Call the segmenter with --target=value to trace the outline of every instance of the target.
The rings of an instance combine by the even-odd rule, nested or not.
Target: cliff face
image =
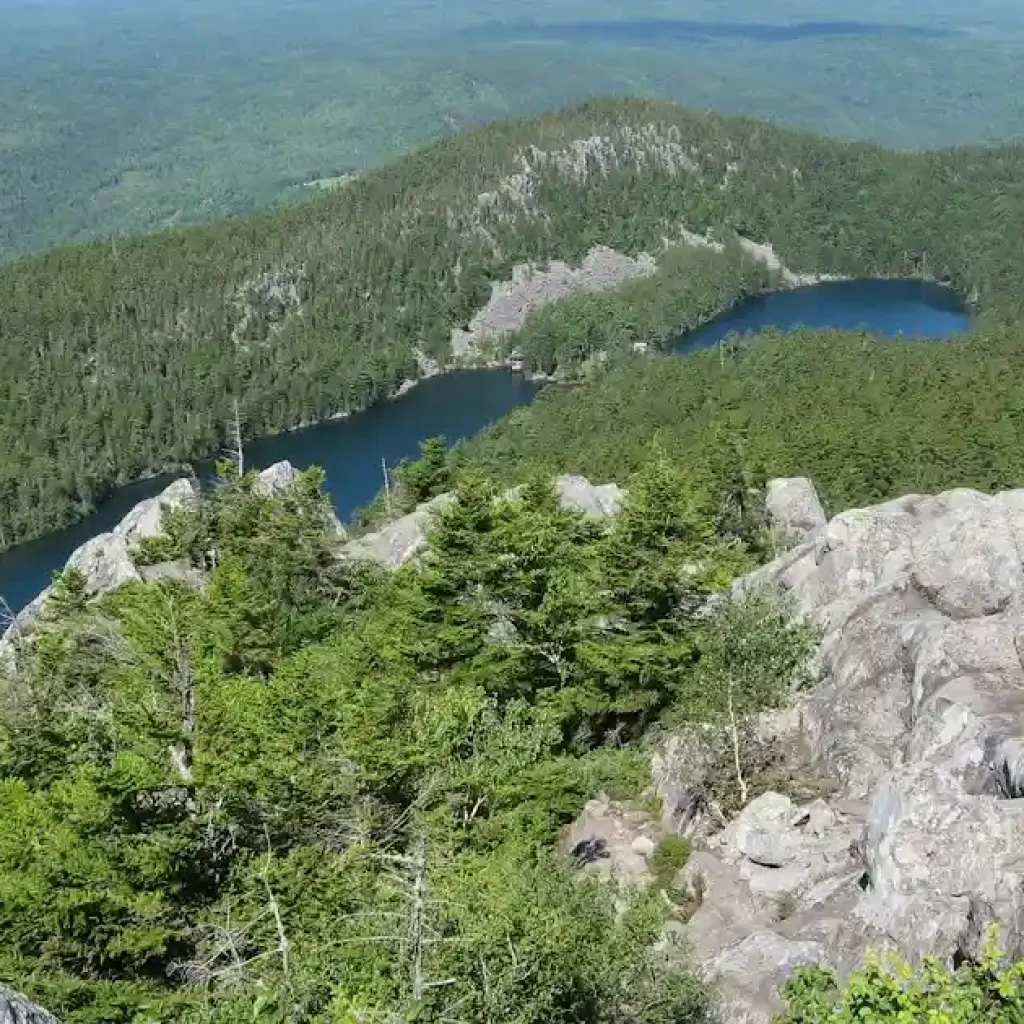
[[[802,804],[781,793],[764,792],[723,827],[700,805],[700,735],[674,735],[655,755],[654,774],[667,828],[695,836],[695,852],[675,884],[703,902],[682,929],[707,974],[721,986],[731,1021],[767,1021],[778,1004],[777,988],[797,964],[816,961],[846,972],[858,965],[867,949],[894,948],[911,957],[971,958],[993,923],[1010,955],[1024,949],[1024,490],[991,495],[960,489],[929,497],[910,495],[879,506],[846,512],[826,523],[807,481],[773,481],[768,496],[775,534],[797,541],[796,546],[736,587],[737,593],[764,586],[780,588],[821,632],[819,683],[786,713],[759,723],[761,734],[830,782],[828,798]]]

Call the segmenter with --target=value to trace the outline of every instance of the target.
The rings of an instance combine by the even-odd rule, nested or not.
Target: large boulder
[[[146,538],[156,537],[162,535],[162,518],[165,509],[194,506],[199,500],[197,488],[193,481],[187,478],[182,478],[175,481],[156,497],[145,500],[136,505],[122,520],[113,532],[131,546]]]
[[[454,502],[454,494],[442,494],[419,506],[411,513],[389,523],[379,530],[349,542],[343,547],[343,556],[349,559],[375,562],[389,569],[396,569],[417,556],[425,549],[428,530],[434,517]]]
[[[652,757],[651,774],[655,792],[661,803],[663,826],[673,833],[687,835],[698,830],[705,818],[707,795],[712,788],[713,776],[721,761],[720,752],[723,737],[721,731],[710,726],[698,725],[671,735],[656,748]]]
[[[289,461],[285,460],[272,465],[258,474],[255,482],[254,489],[256,493],[268,497],[272,497],[283,493],[293,486],[298,473]]]
[[[906,956],[973,957],[992,923],[1012,956],[1024,955],[1024,543],[1024,490],[990,496],[964,488],[933,496],[910,495],[820,522],[808,484],[777,480],[769,496],[769,516],[796,545],[734,588],[736,596],[767,586],[786,592],[796,610],[820,631],[820,682],[787,712],[799,725],[800,746],[818,775],[832,783],[829,801],[798,805],[782,793],[764,793],[706,842],[702,901],[688,932],[702,970],[721,985],[728,1020],[767,1022],[778,1004],[777,985],[805,957],[852,971],[870,948],[895,948]],[[654,777],[666,811],[665,827],[686,831],[707,769],[689,730],[663,744],[655,758]]]
[[[862,846],[868,883],[854,915],[867,929],[882,936],[911,957],[976,953],[976,919],[982,911],[988,924],[998,924],[1002,946],[1015,958],[1024,952],[1024,803],[968,794],[951,774],[925,763],[894,773],[881,782],[873,796]]]
[[[777,543],[790,544],[802,542],[810,533],[826,525],[826,518],[817,492],[813,484],[805,478],[778,478],[768,482],[766,497],[766,511],[770,527]]]
[[[573,475],[564,475],[556,478],[555,486],[562,508],[575,510],[596,518],[607,518],[615,516],[621,509],[625,493],[614,483],[596,486],[584,477]]]
[[[758,908],[785,917],[822,902],[822,894],[831,890],[829,879],[837,882],[858,871],[860,863],[853,850],[863,828],[864,816],[849,808],[834,807],[820,798],[803,805],[797,805],[783,793],[767,792],[750,802],[728,826],[710,842],[725,863],[733,865]]]
[[[194,483],[185,477],[175,481],[157,496],[143,501],[134,506],[112,532],[99,534],[87,541],[73,552],[64,568],[73,568],[84,574],[88,596],[97,597],[110,592],[125,584],[157,576],[147,570],[136,567],[131,556],[131,548],[142,539],[161,536],[163,509],[193,505],[198,501],[198,492]],[[45,608],[51,591],[47,587],[21,610],[5,632],[3,642],[14,646],[33,632]]]
[[[78,570],[85,577],[87,593],[91,596],[99,596],[110,592],[128,583],[141,581],[141,577],[131,558],[125,538],[114,533],[105,533],[91,539],[77,549],[69,558],[66,567]]]

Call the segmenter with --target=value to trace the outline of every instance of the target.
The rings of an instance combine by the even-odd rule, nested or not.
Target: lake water
[[[247,465],[260,469],[285,459],[300,469],[316,463],[326,470],[326,487],[342,520],[373,499],[382,484],[381,459],[393,467],[404,458],[415,457],[421,440],[443,434],[451,443],[471,436],[515,407],[532,401],[539,385],[503,370],[466,370],[424,380],[410,393],[344,420],[256,440],[246,445]],[[803,326],[869,330],[888,337],[946,337],[968,330],[970,320],[955,292],[925,283],[898,281],[855,281],[822,284],[748,299],[701,328],[680,337],[672,347],[680,355],[716,345],[727,334],[750,332],[772,327],[785,331]],[[121,488],[99,508],[96,514],[66,530],[26,543],[0,555],[0,593],[15,612],[45,588],[73,551],[92,536],[112,529],[136,503],[161,491],[171,478],[158,478]],[[210,466],[198,465],[200,476],[210,472]]]
[[[965,332],[969,326],[969,317],[959,296],[953,290],[925,282],[885,280],[829,282],[757,296],[743,301],[702,327],[681,336],[672,346],[674,353],[683,354],[714,346],[731,333],[743,334],[773,328],[787,332],[801,328],[833,328],[851,331],[865,330],[891,338],[914,337],[938,339]]]

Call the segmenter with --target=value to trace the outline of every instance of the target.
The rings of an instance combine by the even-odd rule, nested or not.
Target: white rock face
[[[815,530],[826,525],[826,519],[818,494],[812,483],[805,478],[781,478],[769,481],[766,497],[766,510],[773,535],[778,542],[794,543],[802,541]]]
[[[254,489],[256,493],[269,497],[280,494],[287,490],[294,484],[297,474],[296,469],[286,460],[274,464],[258,474]]]
[[[44,1009],[32,1003],[19,993],[3,985],[0,985],[0,1024],[58,1024],[58,1019]]]
[[[124,538],[112,532],[94,537],[78,548],[69,559],[65,567],[76,569],[84,575],[88,593],[95,596],[108,593],[127,583],[140,581],[141,577],[130,557],[128,545]]]
[[[720,982],[730,1019],[766,1024],[779,1008],[777,986],[806,953],[843,971],[856,968],[868,948],[896,948],[909,957],[974,955],[989,923],[999,924],[1002,943],[1013,956],[1024,950],[1024,490],[991,496],[962,488],[931,497],[913,495],[818,522],[820,505],[807,481],[773,481],[768,502],[772,522],[806,538],[794,548],[735,587],[736,594],[766,585],[780,588],[821,632],[821,682],[785,718],[815,768],[837,788],[827,801],[797,807],[781,794],[766,794],[751,802],[701,853],[705,900],[687,928],[706,973]],[[702,757],[693,737],[680,733],[655,754],[652,775],[668,813],[664,824],[684,830],[700,798]]]
[[[160,495],[137,504],[113,531],[115,535],[123,538],[130,547],[145,538],[157,537],[161,534],[163,509],[193,506],[198,503],[198,494],[195,484],[187,478],[180,478],[167,487]]]
[[[392,569],[397,569],[423,552],[426,547],[428,531],[433,518],[455,501],[455,494],[447,493],[438,496],[419,506],[412,512],[389,523],[379,530],[345,544],[343,556],[355,560],[372,561]],[[618,514],[624,498],[624,492],[615,484],[593,486],[585,477],[567,475],[556,478],[555,487],[562,508],[575,510],[596,518],[608,518]],[[504,499],[514,499],[520,488],[514,488],[504,494]]]
[[[584,476],[564,475],[556,478],[555,485],[562,507],[575,510],[596,518],[608,518],[617,515],[621,508],[625,493],[614,483],[597,486],[591,484]]]
[[[343,553],[345,557],[354,560],[372,561],[391,569],[397,569],[425,550],[427,534],[433,517],[444,509],[450,506],[455,499],[452,494],[442,494],[419,506],[415,511],[388,524],[380,530],[357,539],[346,544]]]
[[[490,300],[472,319],[467,330],[453,329],[451,336],[452,353],[457,357],[465,357],[478,351],[482,345],[499,339],[522,326],[530,314],[544,305],[578,292],[599,292],[613,288],[628,280],[651,275],[657,270],[657,262],[648,254],[641,254],[635,258],[598,245],[589,251],[577,269],[555,259],[544,269],[529,263],[514,266],[511,281],[493,283]]]
[[[125,584],[158,576],[148,570],[140,570],[135,566],[130,553],[132,547],[144,538],[161,536],[163,508],[194,505],[199,499],[195,484],[185,477],[175,481],[157,496],[138,503],[111,532],[98,535],[90,539],[73,552],[66,564],[66,568],[75,568],[85,576],[87,593],[95,598],[110,592]],[[31,633],[44,609],[50,592],[48,587],[21,610],[4,636],[4,643]],[[195,573],[181,572],[178,577],[195,580]],[[171,573],[163,573],[162,579]]]

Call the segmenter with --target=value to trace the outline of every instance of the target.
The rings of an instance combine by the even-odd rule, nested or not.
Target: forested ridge
[[[1015,146],[910,155],[827,140],[754,122],[694,113],[668,103],[601,99],[536,119],[492,125],[443,140],[302,206],[207,227],[54,250],[0,267],[0,409],[0,540],[8,544],[67,523],[118,482],[222,448],[237,399],[245,432],[251,436],[363,407],[416,373],[417,353],[446,359],[451,328],[464,325],[516,263],[553,258],[577,260],[593,245],[656,253],[683,228],[729,240],[735,232],[772,245],[792,270],[853,275],[926,275],[953,282],[985,312],[974,340],[984,346],[986,318],[1008,319],[1024,274],[1018,241],[1024,221],[1022,152]],[[765,283],[741,260],[704,252],[708,284],[688,308],[711,308]]]
[[[423,558],[396,573],[341,558],[317,470],[307,471],[286,493],[270,496],[231,472],[203,504],[165,513],[166,535],[145,540],[135,556],[140,563],[179,558],[204,578],[200,589],[177,580],[130,584],[92,602],[81,572],[62,573],[31,636],[14,636],[14,659],[0,662],[0,977],[70,1022],[436,1021],[697,1024],[710,1020],[714,997],[688,971],[683,948],[651,949],[667,916],[660,893],[622,895],[579,873],[555,844],[584,801],[601,790],[642,803],[648,780],[644,739],[664,723],[699,722],[720,729],[726,712],[742,716],[779,704],[801,680],[811,634],[780,605],[761,597],[705,615],[707,600],[766,551],[756,500],[738,506],[717,484],[658,458],[634,477],[625,506],[610,525],[561,508],[549,479],[537,476],[516,496],[503,496],[485,476],[467,476],[434,527]],[[766,785],[754,743],[738,748],[752,785]],[[728,810],[738,797],[724,762],[715,795]],[[666,847],[662,872],[667,886],[686,851]],[[428,460],[402,484],[434,491]]]

